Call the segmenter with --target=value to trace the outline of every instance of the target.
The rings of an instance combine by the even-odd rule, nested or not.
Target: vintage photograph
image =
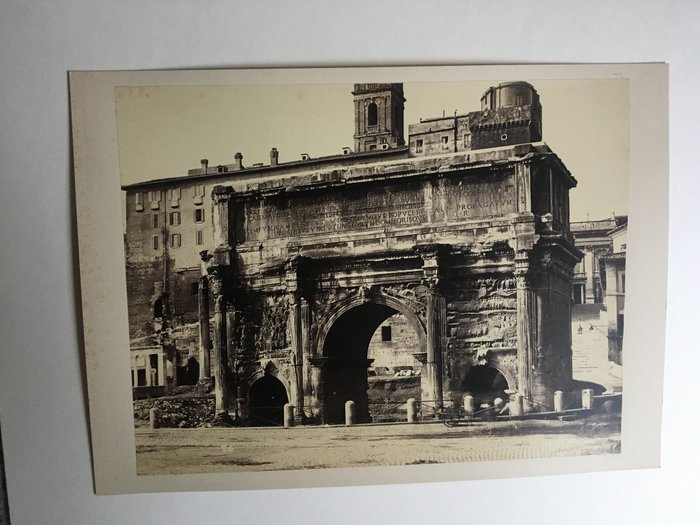
[[[612,454],[621,452],[629,161],[629,84],[626,78],[566,80],[520,77],[504,80],[406,82],[399,76],[386,83],[161,86],[117,86],[114,91],[122,206],[130,372],[119,380],[131,385],[137,475],[158,475],[415,465]]]
[[[666,66],[610,64],[591,66],[492,66],[263,70],[89,72],[71,74],[71,112],[75,158],[75,189],[86,384],[96,493],[288,488],[482,479],[658,466],[664,349],[665,286],[648,286],[649,275],[665,276],[667,223]]]

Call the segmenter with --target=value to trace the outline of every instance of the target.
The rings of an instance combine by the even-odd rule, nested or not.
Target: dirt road
[[[448,428],[440,424],[403,424],[344,427],[248,428],[217,428],[136,430],[138,475],[275,470],[310,469],[361,466],[387,466],[413,464],[484,461],[615,453],[620,452],[620,419],[610,415],[568,422],[556,421],[529,421],[486,423],[474,423],[469,426]]]

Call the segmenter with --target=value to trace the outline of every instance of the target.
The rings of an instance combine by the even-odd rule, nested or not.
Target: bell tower
[[[355,121],[354,145],[355,153],[392,148],[405,145],[404,134],[404,103],[403,86],[400,82],[389,84],[354,84],[354,89],[352,93],[354,97]]]

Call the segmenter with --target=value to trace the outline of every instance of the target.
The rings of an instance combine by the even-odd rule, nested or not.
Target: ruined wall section
[[[485,365],[498,369],[507,379],[510,387],[514,389],[517,376],[517,319],[516,286],[513,276],[513,254],[511,250],[503,249],[478,257],[469,257],[470,265],[453,268],[448,272],[450,287],[446,290],[447,310],[447,331],[446,352],[443,364],[443,383],[445,390],[445,399],[459,404],[465,392],[464,388],[465,378],[474,366]]]
[[[290,386],[294,380],[290,357],[291,347],[291,335],[289,329],[289,306],[286,294],[274,291],[270,292],[248,290],[244,293],[239,292],[232,318],[232,341],[230,345],[234,350],[234,354],[229,357],[229,365],[232,370],[236,370],[242,395],[245,395],[254,381],[265,375],[271,375],[281,380],[287,389],[290,398]]]

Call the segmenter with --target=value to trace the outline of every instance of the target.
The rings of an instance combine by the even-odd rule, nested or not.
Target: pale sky
[[[246,166],[261,162],[269,165],[269,152],[272,147],[278,148],[280,163],[299,159],[302,152],[315,157],[339,154],[343,146],[353,147],[354,131],[352,85],[120,87],[116,89],[116,99],[121,176],[123,184],[186,175],[188,169],[199,167],[200,158],[208,158],[210,166],[233,163],[234,153],[241,151]],[[580,184],[571,191],[571,220],[598,219],[627,213],[627,187],[629,167],[629,115],[628,84],[626,80],[527,80],[538,90],[543,114],[543,139],[562,160]],[[496,82],[477,82],[404,83],[406,137],[408,141],[408,124],[432,117],[479,110],[481,94]]]

